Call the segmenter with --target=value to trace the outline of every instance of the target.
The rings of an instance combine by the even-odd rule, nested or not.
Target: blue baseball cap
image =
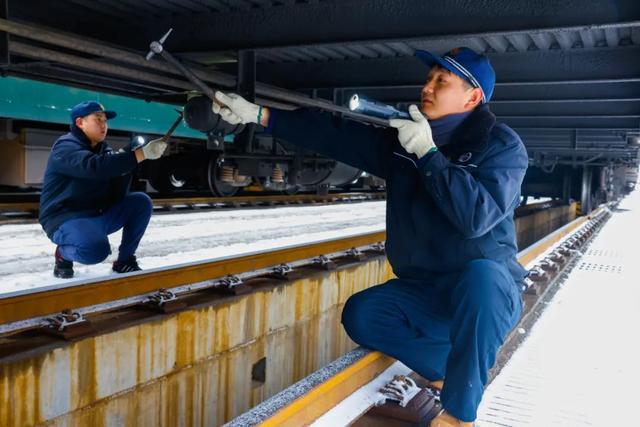
[[[70,114],[72,123],[75,123],[76,118],[80,117],[84,117],[88,115],[93,113],[100,112],[105,113],[107,119],[111,119],[117,116],[115,111],[105,110],[103,105],[96,101],[85,101],[78,104],[72,108]]]
[[[483,103],[488,103],[493,93],[495,82],[495,72],[489,61],[488,57],[477,53],[471,49],[466,47],[461,47],[453,49],[442,56],[438,56],[426,51],[420,50],[416,50],[415,55],[417,57],[430,67],[437,65],[448,70],[469,82],[473,87],[480,88],[483,93]]]

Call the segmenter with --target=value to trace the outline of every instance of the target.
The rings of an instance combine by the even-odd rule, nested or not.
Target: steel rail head
[[[234,206],[237,204],[246,204],[246,206],[265,204],[310,203],[318,201],[325,201],[327,197],[315,194],[307,194],[283,195],[236,196],[230,197],[192,197],[188,198],[182,197],[152,199],[154,209],[167,208],[172,208],[178,206],[192,206],[201,204],[206,205],[212,209],[222,206]],[[33,214],[37,215],[39,208],[39,202],[2,202],[0,205],[0,215],[4,213],[29,214]],[[374,200],[385,199],[386,193],[382,192],[374,193],[362,193],[353,192],[349,193],[338,193],[332,194],[332,197],[338,201],[344,201],[349,202],[376,199]],[[175,126],[179,125],[182,118],[180,110],[175,110],[180,114],[174,123]],[[168,140],[172,134],[171,128],[162,138]],[[4,219],[0,216],[0,223]],[[383,250],[384,245],[380,246]]]
[[[35,292],[23,292],[0,299],[0,334],[6,334],[18,330],[36,327],[53,314],[71,306],[74,310],[84,315],[145,302],[152,300],[172,301],[167,291],[176,295],[206,288],[242,289],[242,282],[248,278],[279,273],[284,277],[296,267],[302,265],[313,266],[315,258],[324,253],[328,258],[345,257],[345,252],[354,247],[365,250],[384,240],[386,236],[384,231],[370,233],[300,245],[296,245],[219,260],[213,260],[132,273],[116,277],[103,278],[83,283],[70,284],[65,287],[55,286]],[[159,288],[166,291],[158,294]]]

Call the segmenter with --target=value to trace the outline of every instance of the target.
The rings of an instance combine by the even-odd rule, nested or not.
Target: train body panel
[[[4,131],[0,139],[0,185],[18,189],[33,188],[38,189],[41,185],[50,149],[57,138],[68,131],[69,113],[72,106],[86,99],[98,100],[119,114],[109,123],[110,129],[107,141],[116,149],[126,149],[133,137],[156,138],[166,131],[165,127],[180,113],[185,117],[173,134],[169,148],[161,160],[143,163],[136,173],[138,181],[148,181],[148,191],[167,193],[186,191],[208,191],[218,196],[230,196],[245,188],[292,193],[299,191],[324,191],[330,187],[351,187],[357,184],[362,171],[310,152],[301,152],[289,144],[274,141],[270,136],[255,134],[248,141],[240,135],[245,126],[229,126],[212,112],[210,99],[200,96],[190,97],[182,112],[176,106],[36,81],[17,78],[0,78],[0,87],[5,95],[0,102],[0,122]]]

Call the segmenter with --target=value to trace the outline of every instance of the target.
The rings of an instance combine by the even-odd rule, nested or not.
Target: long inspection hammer
[[[159,138],[152,140],[143,145],[151,144],[153,142],[163,141],[164,142],[169,142],[169,139],[178,126],[182,120],[182,111],[178,110],[175,110],[178,112],[178,116],[169,129],[164,135]]]
[[[176,68],[203,93],[214,102],[222,106],[215,98],[215,92],[191,71],[184,66],[170,53],[163,47],[163,44],[171,33],[173,28],[171,28],[162,36],[159,41],[152,41],[150,44],[150,50],[146,56],[146,60],[150,60],[154,55],[158,54],[162,56],[165,60]]]
[[[178,116],[169,129],[164,135],[159,138],[154,139],[147,141],[143,137],[138,137],[135,143],[131,143],[131,151],[137,150],[143,147],[145,147],[153,142],[157,142],[161,141],[165,142],[169,142],[169,139],[178,126],[182,120],[182,111],[176,110]]]

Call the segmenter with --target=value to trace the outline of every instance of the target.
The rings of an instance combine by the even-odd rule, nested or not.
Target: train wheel
[[[221,163],[217,157],[212,156],[209,162],[207,173],[209,189],[214,196],[223,197],[230,197],[236,194],[240,189],[240,187],[236,187],[224,182],[220,178]]]
[[[186,181],[177,178],[172,174],[156,174],[149,181],[152,187],[158,192],[163,193],[169,194],[181,189],[185,185]]]

